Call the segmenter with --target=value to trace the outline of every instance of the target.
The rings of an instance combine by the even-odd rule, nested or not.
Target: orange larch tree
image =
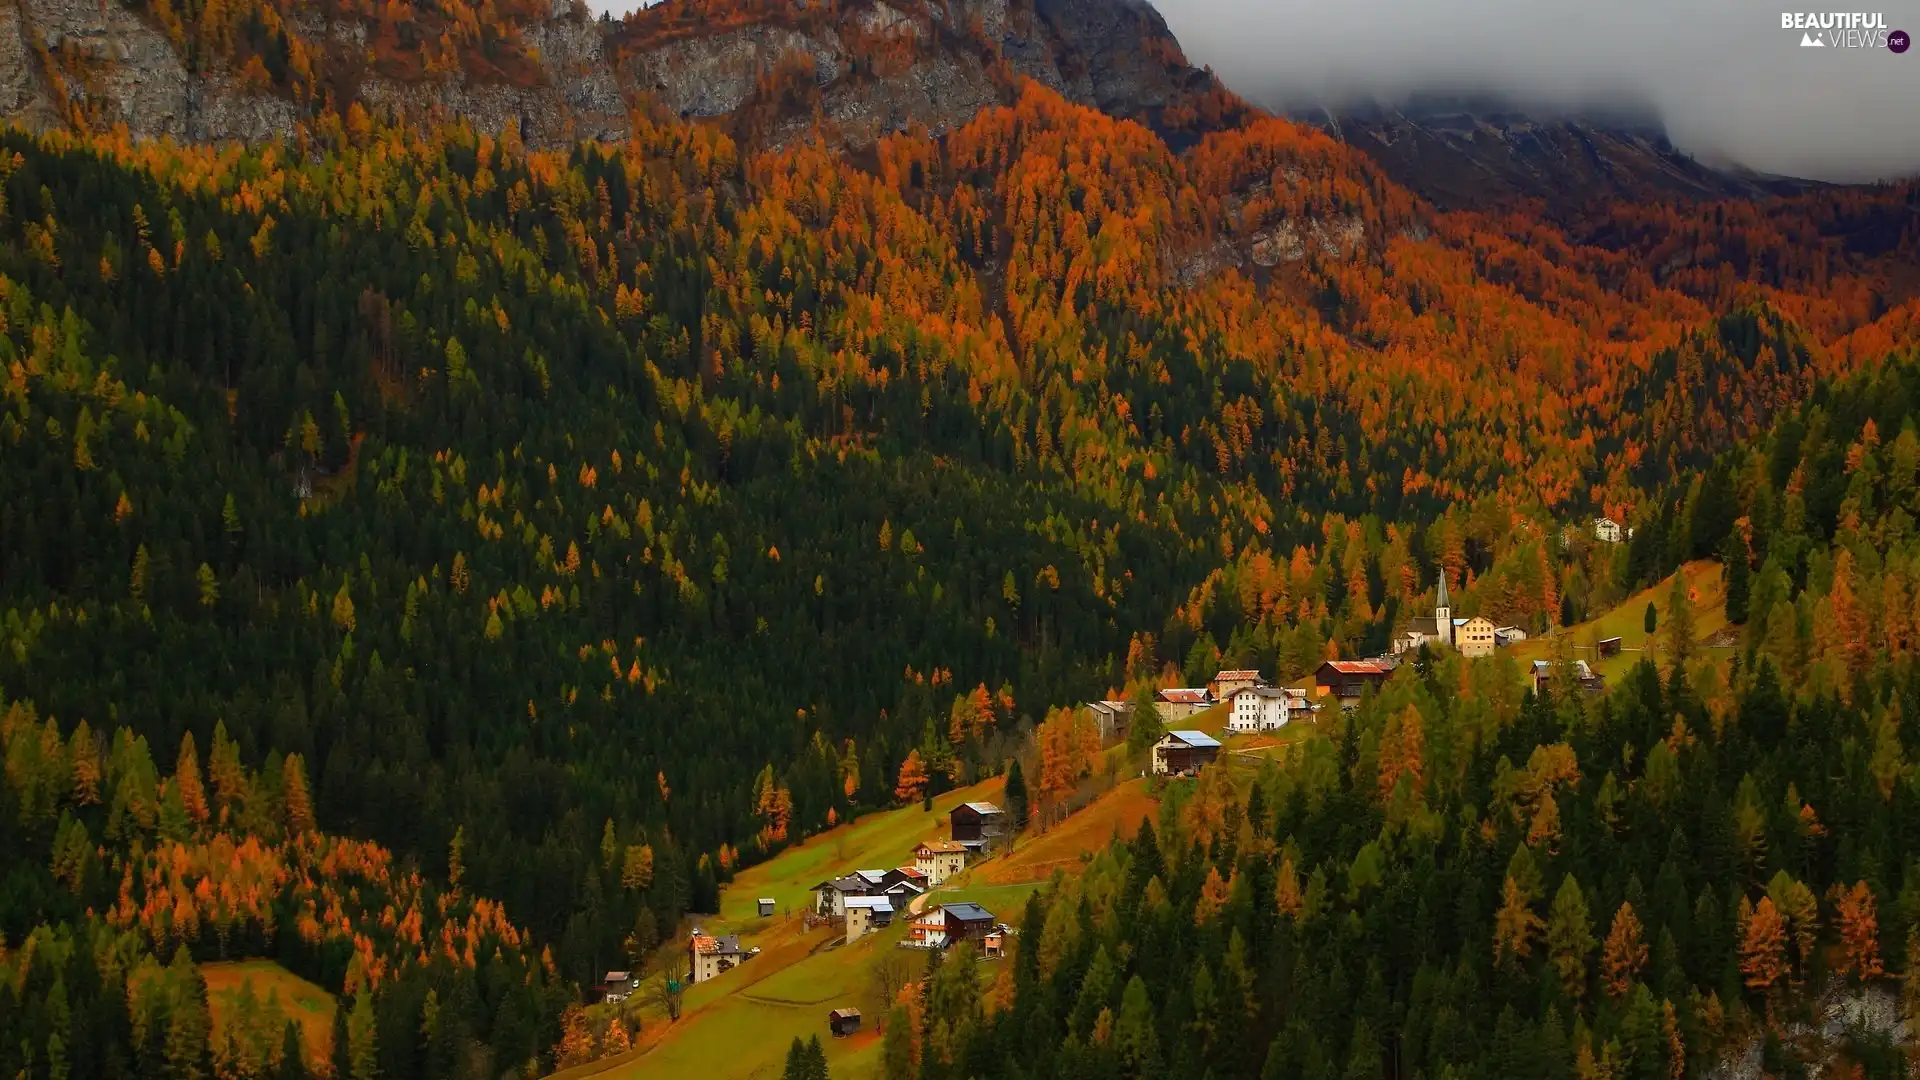
[[[910,803],[922,800],[928,779],[927,770],[917,750],[910,750],[900,768],[894,794],[896,799],[902,803]]]

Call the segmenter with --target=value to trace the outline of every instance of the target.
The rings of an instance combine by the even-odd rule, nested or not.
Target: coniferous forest
[[[1031,86],[942,139],[896,134],[859,162],[810,145],[763,152],[706,126],[640,120],[628,144],[529,152],[514,135],[329,114],[285,144],[216,148],[65,134],[0,135],[0,1075],[488,1077],[550,1070],[565,1011],[604,970],[640,963],[745,864],[896,797],[908,761],[939,791],[1003,769],[1058,706],[1246,666],[1295,680],[1326,658],[1377,655],[1445,576],[1459,610],[1540,631],[1586,619],[1697,558],[1723,561],[1738,657],[1729,668],[1693,655],[1685,595],[1669,604],[1670,647],[1600,699],[1556,679],[1538,694],[1510,664],[1425,657],[1240,794],[1217,780],[1168,794],[1161,820],[1033,901],[1002,985],[967,986],[969,965],[947,963],[888,1035],[921,1076],[1646,1077],[1700,1072],[1744,1039],[1811,1016],[1828,987],[1920,977],[1914,711],[1920,710],[1920,369],[1901,269],[1920,255],[1920,187],[1839,188],[1691,213],[1618,206],[1564,231],[1523,215],[1438,214],[1342,144],[1263,116],[1173,152],[1154,135]],[[278,1002],[216,1041],[197,960],[267,956],[341,996],[330,1061],[312,1059]],[[1272,267],[1206,269],[1206,250],[1290,222],[1340,222],[1345,240]],[[1867,1076],[1905,1075],[1892,1043],[1863,1031],[1847,1052]],[[1608,513],[1636,527],[1627,544],[1592,543],[1584,523]],[[1769,1071],[1792,1072],[1792,1046],[1761,1038]]]

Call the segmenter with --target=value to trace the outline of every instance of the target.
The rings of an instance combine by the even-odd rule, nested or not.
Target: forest
[[[1907,1026],[1920,1018],[1920,774],[1906,750],[1918,735],[1908,714],[1920,689],[1912,596],[1920,490],[1920,366],[1910,357],[1825,390],[1718,465],[1731,475],[1728,609],[1746,626],[1731,662],[1701,655],[1684,586],[1675,586],[1664,651],[1602,697],[1582,692],[1564,647],[1543,690],[1523,692],[1510,660],[1426,656],[1244,784],[1218,766],[1168,793],[1158,817],[1028,902],[1015,961],[986,986],[963,956],[935,966],[902,993],[887,1027],[887,1075],[930,1077],[1128,1076],[1303,1079],[1381,1077],[1658,1078],[1746,1068],[1771,1076],[1905,1077],[1912,1069]],[[1837,457],[1831,485],[1810,479]]]
[[[1429,956],[1380,955],[1380,993],[1341,1013],[1439,1076],[1432,1002],[1451,994],[1461,1030],[1493,1037],[1467,1005],[1513,1000],[1512,1039],[1547,1039],[1549,1009],[1570,1061],[1579,1030],[1626,1039],[1591,990],[1552,997],[1525,950],[1500,960],[1482,934],[1517,825],[1494,816],[1495,752],[1568,743],[1577,775],[1553,780],[1567,839],[1516,871],[1523,907],[1571,874],[1599,925],[1631,893],[1629,865],[1656,894],[1666,836],[1601,831],[1575,807],[1620,762],[1609,789],[1629,823],[1655,790],[1641,774],[1673,727],[1674,806],[1740,804],[1769,821],[1791,783],[1824,820],[1863,824],[1759,868],[1820,888],[1865,881],[1893,928],[1906,857],[1897,840],[1902,784],[1873,805],[1832,779],[1890,729],[1897,757],[1914,631],[1915,303],[1894,271],[1920,253],[1920,186],[1837,189],[1702,216],[1626,210],[1566,233],[1523,217],[1438,214],[1386,180],[1363,156],[1317,133],[1259,116],[1174,152],[1147,130],[1030,85],[940,141],[912,132],[884,139],[869,161],[811,147],[744,149],[712,127],[637,119],[634,138],[533,152],[510,129],[422,129],[352,109],[255,148],[133,143],[118,134],[0,134],[0,1072],[36,1077],[536,1074],[553,1063],[567,1007],[607,968],[626,967],[666,943],[739,867],[856,813],[992,773],[1047,726],[1049,711],[1092,696],[1196,677],[1217,662],[1296,677],[1328,656],[1371,655],[1445,575],[1465,612],[1535,629],[1565,625],[1659,579],[1686,558],[1725,557],[1742,569],[1749,660],[1730,679],[1644,674],[1617,705],[1507,699],[1445,664],[1361,714],[1310,791],[1279,777],[1195,853],[1176,830],[1048,901],[1044,920],[1111,884],[1045,969],[1025,971],[1007,1010],[915,1054],[935,1074],[965,1054],[1026,1074],[1048,1063],[981,1048],[1054,1024],[1078,1068],[1107,1068],[1093,1047],[1101,1003],[1047,1001],[1108,946],[1115,1038],[1151,1012],[1159,1053],[1190,1053],[1174,1007],[1210,927],[1233,922],[1256,984],[1236,1006],[1273,1039],[1295,1022],[1271,954],[1376,984],[1349,932],[1400,923],[1372,904],[1422,863],[1456,867]],[[300,1061],[264,1009],[247,1047],[212,1045],[192,961],[276,957],[345,1001],[333,1061]],[[1398,826],[1369,805],[1370,729],[1413,706],[1426,726],[1431,789],[1415,783]],[[1099,927],[1158,892],[1183,912],[1213,874],[1242,885],[1177,960]],[[1648,983],[1695,1025],[1689,986],[1718,993],[1725,1024],[1763,1010],[1761,997],[1726,985],[1722,955]],[[1272,888],[1291,850],[1301,890],[1322,869],[1338,919],[1276,922]],[[1200,252],[1275,240],[1288,230],[1326,239],[1270,266],[1255,260],[1209,269]],[[1608,512],[1639,527],[1622,548],[1560,541],[1561,525]],[[1318,1024],[1319,1052],[1345,1070],[1367,1043]],[[1722,727],[1755,701],[1775,719],[1721,747]],[[1423,1042],[1398,1049],[1415,984],[1425,986]],[[1641,918],[1655,951],[1677,916],[1650,898]],[[1380,837],[1375,885],[1351,885],[1355,852]],[[1698,856],[1676,853],[1690,903],[1707,878]],[[1489,996],[1499,962],[1532,974]],[[1187,1067],[1128,1050],[1134,1070]],[[1739,898],[1715,894],[1714,919],[1734,920]]]

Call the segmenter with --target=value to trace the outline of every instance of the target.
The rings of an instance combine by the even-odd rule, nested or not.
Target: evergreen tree
[[[309,1073],[305,1065],[304,1054],[305,1050],[299,1026],[294,1020],[288,1020],[283,1028],[279,1063],[275,1072],[275,1080],[307,1080]]]
[[[1736,529],[1728,534],[1721,555],[1724,567],[1726,591],[1725,609],[1729,622],[1738,625],[1745,624],[1748,618],[1751,589],[1751,569],[1745,541]]]
[[[1656,633],[1658,625],[1658,614],[1654,602],[1649,601],[1646,607],[1643,619],[1643,631],[1650,637]]]
[[[1012,818],[1013,828],[1017,831],[1025,828],[1028,816],[1028,793],[1019,758],[1015,757],[1010,762],[1007,769],[1004,786],[1004,795],[1008,804],[1007,809]]]

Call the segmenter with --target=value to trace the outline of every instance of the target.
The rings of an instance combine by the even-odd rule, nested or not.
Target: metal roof
[[[962,804],[964,806],[982,814],[997,814],[1002,812],[1001,808],[991,802],[975,801]]]
[[[947,913],[964,921],[992,920],[992,913],[976,903],[963,902],[952,904],[943,905],[942,910]]]
[[[847,909],[867,909],[871,911],[893,911],[891,897],[884,895],[867,897],[849,897],[844,901]]]
[[[1217,747],[1222,746],[1217,740],[1198,731],[1190,730],[1175,730],[1167,733],[1168,735],[1176,738],[1192,747]]]

